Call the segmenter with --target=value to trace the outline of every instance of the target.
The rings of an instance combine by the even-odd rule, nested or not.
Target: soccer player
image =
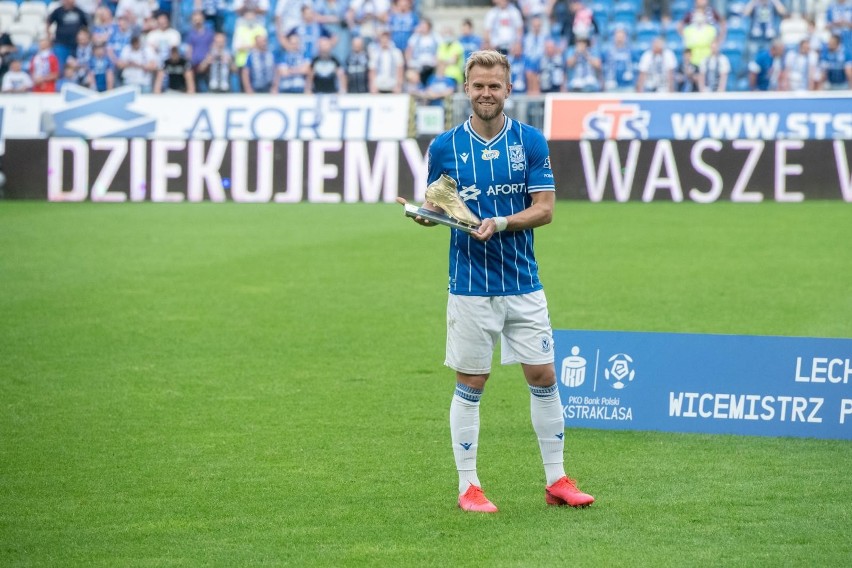
[[[595,499],[579,490],[563,469],[564,425],[560,398],[556,383],[552,334],[546,302],[533,249],[533,229],[551,222],[556,196],[547,143],[540,132],[503,114],[504,102],[512,91],[510,65],[505,55],[490,50],[473,52],[466,64],[464,90],[472,105],[473,115],[465,122],[435,138],[429,148],[427,181],[431,184],[445,174],[455,180],[459,197],[483,222],[473,234],[453,229],[450,240],[446,359],[445,364],[456,372],[457,382],[450,409],[451,440],[459,477],[459,507],[467,511],[494,513],[498,508],[484,496],[476,470],[479,430],[479,405],[490,370],[495,341],[501,340],[503,364],[520,363],[530,391],[531,417],[543,460],[546,477],[545,501],[551,505],[589,506]],[[435,225],[419,216],[413,220],[426,227]],[[427,202],[424,208],[441,211],[435,204]]]

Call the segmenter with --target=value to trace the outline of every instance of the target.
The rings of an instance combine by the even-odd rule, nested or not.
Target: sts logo
[[[587,139],[646,139],[648,135],[648,129],[650,118],[650,112],[646,110],[640,110],[639,104],[610,103],[600,104],[596,110],[585,115],[583,119],[583,127],[582,138]]]

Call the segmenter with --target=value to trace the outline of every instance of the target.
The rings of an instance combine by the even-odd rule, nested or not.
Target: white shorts
[[[534,365],[554,363],[554,346],[546,299],[543,290],[527,294],[504,296],[468,296],[449,294],[447,310],[447,340],[445,365],[459,372],[477,375],[490,373],[495,343],[499,338],[501,345],[501,364],[521,363]]]

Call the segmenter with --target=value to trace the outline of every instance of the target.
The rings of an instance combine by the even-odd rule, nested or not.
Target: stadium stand
[[[693,9],[693,0],[673,0],[669,7],[670,18],[648,17],[642,0],[595,0],[588,4],[601,32],[593,38],[592,49],[599,54],[605,53],[610,47],[614,30],[620,28],[627,31],[634,64],[649,47],[654,38],[662,35],[668,48],[680,59],[684,47],[681,32],[676,25]],[[45,33],[47,16],[61,4],[57,1],[47,2],[40,0],[0,0],[0,33],[6,33],[17,48],[17,56],[27,60],[33,56],[39,38]],[[727,30],[722,50],[733,65],[728,87],[737,90],[748,89],[748,63],[761,45],[750,40],[751,18],[745,15],[750,2],[743,0],[711,1],[727,18]],[[819,38],[814,40],[815,49],[826,37],[826,9],[833,0],[783,0],[790,13],[781,25],[788,47],[795,46],[802,35]],[[481,36],[484,16],[491,6],[490,0],[420,0],[413,3],[420,18],[431,18],[436,32],[448,25],[458,33],[459,23],[464,16],[472,17],[475,31]],[[257,0],[177,0],[166,3],[171,6],[172,25],[186,37],[192,12],[200,7],[218,6],[222,13],[222,29],[227,36],[230,44],[239,16],[234,10],[234,2],[257,2]],[[276,36],[275,14],[280,2],[299,0],[269,0],[267,13],[261,16],[273,50],[277,54],[282,51]],[[136,22],[136,33],[145,34],[153,25],[147,22]],[[92,10],[100,4],[100,0],[85,1],[86,6]],[[327,0],[307,0],[316,6],[325,5]],[[102,2],[114,11],[118,2]],[[353,6],[363,4],[362,0],[350,0]],[[564,34],[554,38],[560,42]]]

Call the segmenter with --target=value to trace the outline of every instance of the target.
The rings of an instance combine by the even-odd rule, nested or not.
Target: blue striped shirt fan
[[[473,130],[469,120],[436,137],[429,146],[427,183],[433,183],[444,172],[457,182],[458,192],[467,205],[480,219],[511,215],[530,207],[532,192],[555,190],[547,143],[541,132],[530,126],[506,117],[503,129],[492,139],[486,141]],[[458,229],[452,229],[449,264],[449,292],[460,295],[491,296],[524,294],[542,289],[533,248],[533,230],[499,232],[484,244]]]

